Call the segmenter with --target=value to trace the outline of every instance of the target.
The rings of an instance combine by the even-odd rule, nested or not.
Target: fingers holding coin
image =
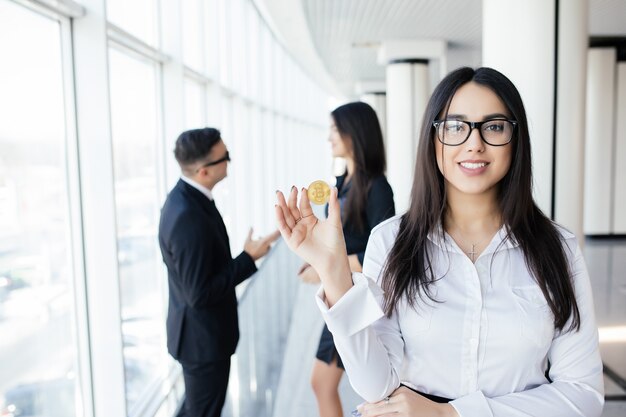
[[[280,205],[276,203],[275,208],[275,213],[277,221],[279,231],[284,239],[288,241],[291,237],[292,233],[291,234],[291,229],[287,224],[285,218],[284,213]]]
[[[328,202],[331,195],[331,189],[327,183],[320,180],[318,180],[311,183],[308,189],[303,188],[300,198],[299,210],[300,210],[301,220],[315,215],[311,206],[311,202],[318,205],[324,204]]]
[[[298,191],[296,187],[292,186],[287,202],[287,206],[290,212],[294,219],[294,227],[302,218],[302,216],[299,209],[297,205],[297,199]]]
[[[283,227],[288,228],[290,232],[296,225],[295,219],[299,217],[294,217],[290,209],[288,208],[287,203],[283,194],[281,191],[276,191],[277,199],[276,212],[281,232],[283,231]]]
[[[303,188],[299,204],[297,203],[298,191],[296,187],[292,187],[286,200],[282,192],[277,191],[277,195],[278,203],[276,207],[277,218],[280,226],[288,228],[290,233],[296,227],[299,222],[309,217],[315,220],[314,213],[310,203],[311,202],[318,205],[324,204],[328,202],[331,194],[331,190],[327,183],[318,180],[311,183],[308,189]]]
[[[308,197],[308,190],[305,188],[303,188],[302,191],[300,198],[300,205],[299,203],[300,212],[302,216],[301,220],[309,217],[314,216],[314,213],[309,200]]]

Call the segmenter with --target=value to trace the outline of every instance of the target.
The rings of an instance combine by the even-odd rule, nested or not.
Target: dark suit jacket
[[[243,252],[234,260],[231,255],[228,235],[222,219],[214,203],[198,190],[180,179],[168,196],[162,209],[159,230],[159,241],[163,259],[168,268],[169,304],[167,322],[167,343],[169,353],[177,360],[193,362],[209,362],[228,359],[235,351],[239,336],[236,293],[234,288],[256,271],[255,263],[247,253]]]

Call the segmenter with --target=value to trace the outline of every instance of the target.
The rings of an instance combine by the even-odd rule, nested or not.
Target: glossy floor
[[[594,293],[596,316],[600,332],[601,352],[605,369],[605,388],[607,400],[603,417],[626,417],[626,239],[586,239],[584,251]]]

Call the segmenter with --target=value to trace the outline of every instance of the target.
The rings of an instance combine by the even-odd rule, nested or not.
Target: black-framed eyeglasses
[[[437,138],[442,144],[452,146],[457,146],[466,142],[474,128],[478,129],[481,139],[490,146],[504,146],[511,142],[517,122],[512,120],[502,119],[491,119],[480,122],[473,122],[461,120],[435,120],[432,124],[436,130]]]
[[[214,161],[208,162],[199,167],[198,170],[202,168],[220,164],[221,163],[228,161],[229,163],[231,160],[231,159],[227,150],[224,156],[224,157]]]

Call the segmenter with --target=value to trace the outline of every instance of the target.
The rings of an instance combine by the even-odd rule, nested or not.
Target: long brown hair
[[[354,172],[352,173],[351,186],[346,198],[346,202],[343,214],[344,223],[349,219],[358,231],[362,231],[366,228],[364,215],[366,207],[367,198],[372,179],[385,173],[386,165],[385,152],[382,133],[377,115],[371,106],[363,102],[353,102],[340,106],[330,113],[343,141],[351,140],[354,163]]]
[[[385,292],[384,307],[387,317],[392,314],[402,297],[406,296],[410,306],[414,308],[423,295],[436,302],[431,291],[433,282],[443,277],[436,277],[431,266],[432,256],[428,251],[427,236],[439,230],[443,231],[443,217],[446,207],[446,198],[444,178],[438,168],[435,156],[435,134],[432,122],[445,113],[453,96],[460,87],[471,81],[491,89],[503,102],[517,124],[511,144],[512,161],[509,170],[499,184],[497,198],[508,239],[515,239],[524,253],[526,264],[542,291],[553,314],[555,327],[562,330],[570,317],[574,318],[569,329],[580,328],[580,317],[561,234],[554,223],[538,208],[532,197],[531,149],[527,118],[520,94],[511,81],[501,73],[491,68],[472,69],[465,67],[453,71],[440,82],[431,96],[424,114],[420,135],[409,211],[402,217],[399,231],[383,272],[382,287]]]

